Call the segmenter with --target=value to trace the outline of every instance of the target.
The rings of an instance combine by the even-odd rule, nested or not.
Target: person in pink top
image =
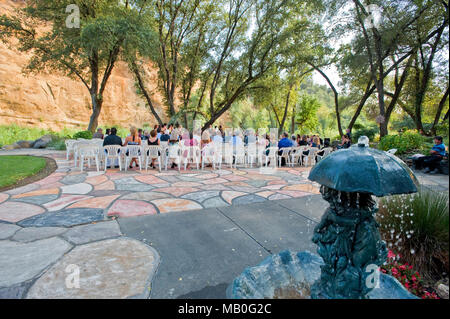
[[[183,138],[182,143],[185,145],[183,146],[189,147],[198,146],[199,144],[197,140],[193,138],[193,134],[191,131],[189,134],[189,139],[185,138]],[[188,152],[190,151],[186,150],[185,150],[183,154],[184,159],[185,158],[188,157],[189,153]],[[190,165],[190,164],[188,162],[187,167],[188,170]]]

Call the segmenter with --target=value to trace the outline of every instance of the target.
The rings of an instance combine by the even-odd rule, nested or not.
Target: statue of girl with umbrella
[[[387,253],[386,245],[381,239],[378,229],[378,225],[374,217],[378,209],[371,195],[382,196],[416,192],[418,183],[414,176],[406,165],[400,160],[394,156],[378,150],[369,148],[367,137],[361,137],[357,144],[349,149],[334,152],[317,164],[310,173],[309,179],[321,184],[321,193],[324,199],[331,204],[314,230],[313,240],[318,246],[318,254],[322,257],[324,264],[321,268],[321,278],[312,286],[311,298],[364,298],[372,290],[372,286],[367,284],[367,278],[372,272],[373,266],[379,266],[386,261]]]

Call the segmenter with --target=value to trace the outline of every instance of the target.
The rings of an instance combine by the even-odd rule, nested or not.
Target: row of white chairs
[[[160,172],[163,164],[166,170],[169,162],[175,163],[180,171],[182,165],[186,169],[188,164],[196,165],[198,170],[200,165],[204,169],[205,164],[212,164],[214,171],[217,166],[220,170],[223,164],[236,168],[238,164],[253,167],[253,164],[261,166],[270,164],[280,166],[283,158],[289,166],[293,166],[297,163],[305,166],[312,165],[316,162],[330,153],[332,148],[324,149],[322,155],[316,154],[322,150],[305,146],[282,148],[280,153],[278,147],[271,147],[267,148],[260,144],[234,145],[230,143],[208,143],[201,150],[200,146],[186,146],[181,143],[170,145],[166,142],[161,142],[160,146],[136,145],[129,145],[125,147],[114,145],[102,147],[103,140],[97,140],[66,140],[67,158],[73,153],[75,167],[80,160],[80,167],[82,171],[86,160],[90,168],[90,161],[94,159],[98,171],[101,163],[106,170],[109,161],[111,165],[113,160],[117,161],[121,171],[123,161],[126,171],[132,158],[137,158],[141,170],[143,166],[147,170],[151,160],[157,162]]]

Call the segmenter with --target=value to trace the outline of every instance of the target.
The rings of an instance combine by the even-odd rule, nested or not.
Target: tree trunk
[[[146,100],[148,105],[149,105],[150,110],[160,126],[164,125],[156,110],[154,106],[150,96],[146,88],[143,80],[138,69],[137,64],[133,61],[131,64],[131,68],[136,78],[139,87]]]
[[[294,135],[295,131],[295,112],[296,106],[294,103],[292,109],[291,126],[291,135]]]
[[[98,119],[101,112],[101,111],[103,100],[102,100],[98,98],[96,93],[91,93],[91,97],[92,105],[93,110],[91,115],[88,127],[88,131],[90,131],[94,133],[98,126]]]
[[[285,110],[284,111],[283,118],[280,124],[280,129],[279,129],[282,134],[283,132],[283,131],[287,116],[289,106],[290,96],[293,85],[290,85],[289,88],[286,98]]]
[[[365,104],[367,100],[373,93],[376,87],[375,86],[371,86],[372,84],[372,80],[370,80],[366,88],[365,93],[360,102],[355,113],[352,118],[348,126],[348,129],[351,131],[355,123],[361,112],[363,107]]]
[[[432,127],[430,131],[432,135],[436,135],[436,126],[438,123],[444,106],[449,95],[449,87],[447,87],[446,91],[439,104]],[[448,115],[448,112],[447,113]]]
[[[188,127],[188,121],[187,114],[185,111],[183,114],[184,124],[187,129]]]
[[[335,87],[332,83],[328,76],[318,67],[312,63],[310,62],[306,62],[322,75],[321,76],[325,79],[332,90],[334,95],[335,108],[337,124],[339,133],[341,137],[344,135],[343,132],[341,122],[338,99],[338,93]]]

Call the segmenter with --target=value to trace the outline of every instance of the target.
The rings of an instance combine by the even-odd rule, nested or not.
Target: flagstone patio
[[[125,171],[114,169],[97,172],[95,165],[83,172],[73,166],[73,160],[66,161],[65,152],[54,151],[45,155],[54,159],[58,166],[57,170],[49,176],[32,184],[0,193],[0,222],[16,223],[20,226],[33,227],[56,226],[70,226],[110,219],[147,215],[165,214],[177,211],[184,211],[249,204],[273,200],[296,198],[319,193],[319,186],[307,180],[309,168],[302,167],[284,168],[266,172],[256,168],[223,169],[214,171],[210,168],[203,170],[171,170],[165,171],[136,169]]]

